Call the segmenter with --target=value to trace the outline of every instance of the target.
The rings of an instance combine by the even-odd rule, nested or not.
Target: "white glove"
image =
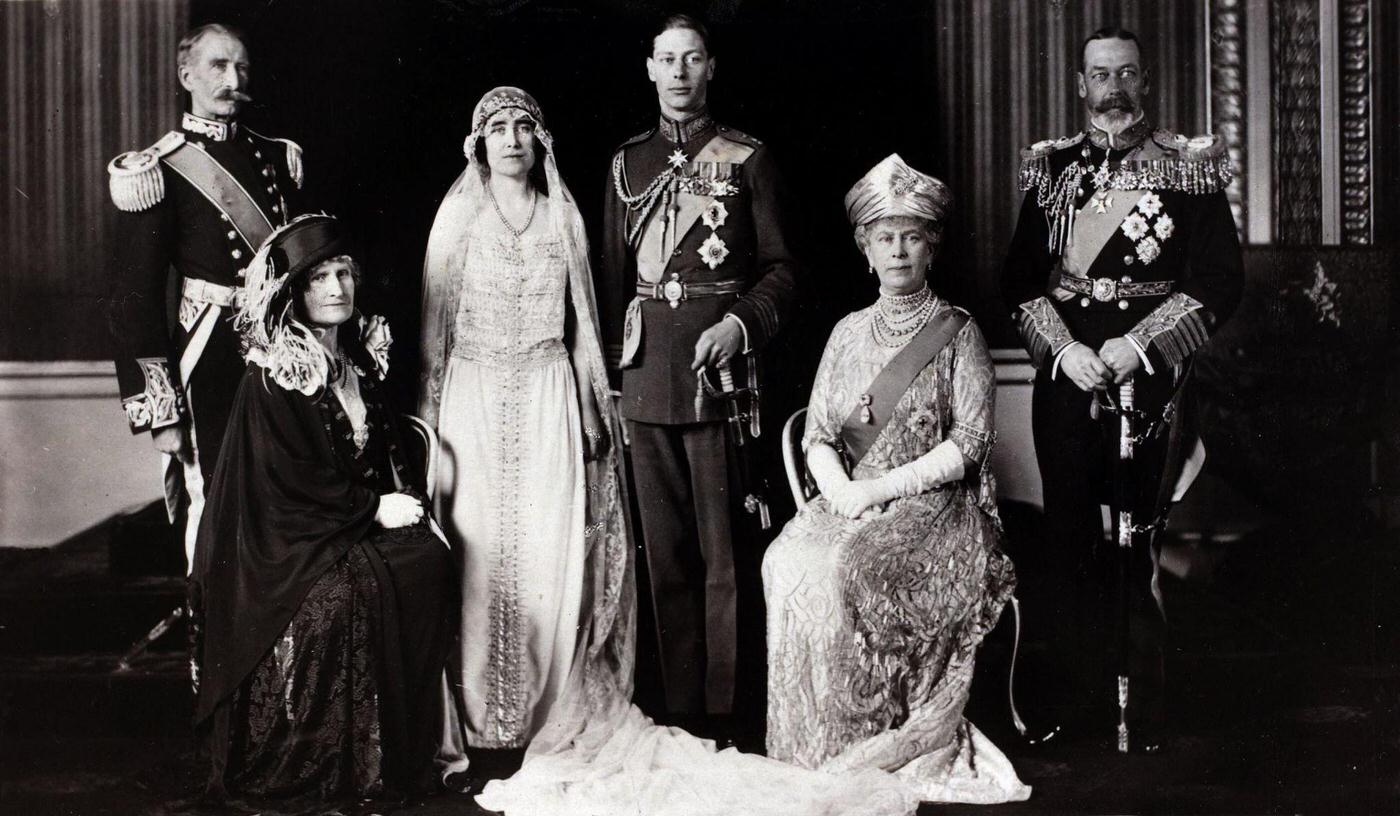
[[[883,510],[882,506],[886,500],[881,498],[878,480],[852,480],[840,485],[827,497],[829,506],[834,514],[847,518],[856,518],[877,514]]]
[[[830,500],[832,493],[851,481],[840,455],[832,446],[822,443],[811,445],[806,454],[806,465],[820,492]]]
[[[895,498],[905,498],[927,492],[940,485],[963,478],[965,471],[963,454],[952,440],[945,440],[932,450],[913,461],[895,468],[873,481],[875,499],[881,504]]]
[[[418,523],[423,517],[424,512],[421,502],[413,496],[401,493],[381,494],[375,518],[376,522],[386,529],[391,529],[408,526]]]

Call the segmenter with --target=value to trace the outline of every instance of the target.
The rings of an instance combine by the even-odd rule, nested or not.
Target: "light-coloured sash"
[[[714,197],[689,193],[682,190],[677,191],[672,211],[655,213],[645,228],[637,249],[637,263],[638,275],[643,281],[654,283],[661,281],[666,267],[671,259],[671,249],[678,244],[714,201]],[[700,162],[742,164],[754,151],[754,147],[715,135],[691,161]],[[672,236],[668,247],[667,232]]]
[[[1094,209],[1092,196],[1075,218],[1072,236],[1063,256],[1064,270],[1080,277],[1088,277],[1087,272],[1105,246],[1135,207],[1146,190],[1110,190],[1109,195],[1110,203],[1104,213],[1099,213]]]

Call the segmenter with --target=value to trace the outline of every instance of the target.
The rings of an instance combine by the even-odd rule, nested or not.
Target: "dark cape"
[[[194,717],[211,753],[210,793],[325,798],[420,792],[431,784],[442,671],[455,617],[456,581],[449,551],[425,523],[387,531],[374,522],[381,494],[394,492],[397,484],[418,487],[404,463],[396,422],[373,378],[360,377],[370,439],[362,451],[354,446],[350,424],[338,400],[328,390],[309,396],[280,387],[258,366],[249,364],[239,388],[201,526],[191,581],[191,605],[202,630],[194,651],[201,673]],[[282,742],[287,753],[304,752],[294,763],[279,757]]]

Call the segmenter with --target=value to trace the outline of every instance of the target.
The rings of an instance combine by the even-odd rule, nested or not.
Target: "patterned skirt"
[[[216,718],[227,716],[227,759],[223,782],[230,799],[282,813],[323,812],[329,803],[375,799],[400,800],[434,789],[433,764],[442,698],[439,689],[455,616],[456,583],[449,552],[425,525],[391,530],[376,529],[368,541],[353,548],[316,582],[281,636]]]
[[[995,747],[962,718],[979,643],[994,624],[1015,587],[1012,566],[999,547],[1000,528],[961,485],[893,502],[881,515],[851,521],[828,512],[825,500],[818,498],[790,522],[765,555],[763,574],[768,613],[769,682],[767,747],[770,758],[827,771],[888,770],[915,782],[929,801],[1009,801],[1029,795]]]

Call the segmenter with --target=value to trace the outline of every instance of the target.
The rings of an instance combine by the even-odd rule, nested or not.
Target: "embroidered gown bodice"
[[[514,237],[487,232],[479,226],[474,228],[467,250],[456,317],[453,356],[492,366],[530,366],[563,359],[568,355],[564,344],[567,268],[563,243],[551,235]]]

